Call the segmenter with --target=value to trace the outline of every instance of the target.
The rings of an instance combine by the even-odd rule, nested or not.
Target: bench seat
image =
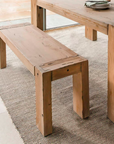
[[[85,118],[89,116],[89,95],[88,72],[88,61],[63,45],[44,32],[30,24],[20,24],[22,25],[17,25],[5,27],[0,28],[0,68],[5,68],[6,66],[6,43],[11,49],[23,63],[31,73],[35,76],[36,88],[36,122],[39,129],[44,136],[46,136],[52,133],[52,113],[51,106],[52,108],[51,97],[51,81],[55,80],[71,75],[73,75],[73,108],[76,113],[82,118]]]

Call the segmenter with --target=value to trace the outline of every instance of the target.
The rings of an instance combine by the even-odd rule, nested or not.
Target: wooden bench
[[[89,98],[88,65],[88,61],[84,58],[80,56],[66,47],[39,29],[29,24],[25,24],[21,25],[18,25],[10,27],[2,28],[0,30],[0,68],[5,68],[6,66],[6,43],[11,49],[23,63],[31,73],[35,76],[36,88],[36,122],[39,129],[44,136],[46,136],[52,133],[52,114],[51,91],[51,81],[52,81],[71,75],[73,75],[73,108],[76,113],[82,118],[85,118],[89,116]]]

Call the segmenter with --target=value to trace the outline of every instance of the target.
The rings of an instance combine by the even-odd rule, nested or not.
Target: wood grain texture
[[[63,66],[63,68],[59,68],[56,70],[52,71],[52,79],[53,81],[58,79],[66,77],[74,74],[80,72],[80,67],[81,63],[80,65],[81,62],[80,62],[77,64],[72,65],[72,64],[68,66]]]
[[[37,4],[36,6],[37,0],[31,0],[31,24],[32,24],[37,27]]]
[[[55,70],[60,69],[67,66],[78,64],[86,60],[86,59],[82,57],[75,53],[77,55],[68,57],[61,59],[59,59],[55,61],[51,61],[48,63],[44,63],[46,64],[41,65],[41,67],[45,72],[46,70],[46,72]]]
[[[52,133],[52,114],[51,105],[52,107],[51,100],[51,81],[55,80],[71,75],[73,75],[73,93],[74,91],[73,98],[73,103],[74,111],[82,118],[87,118],[89,115],[89,89],[88,70],[88,61],[82,59],[82,62],[77,60],[78,62],[72,63],[68,66],[62,65],[63,67],[64,68],[58,67],[58,62],[54,62],[55,64],[55,69],[53,66],[53,71],[51,68],[50,70],[50,65],[45,65],[48,70],[48,72],[42,72],[36,68],[35,69],[36,90],[36,94],[37,116],[37,125],[39,129],[44,136],[46,136]],[[63,64],[62,59],[61,62]],[[59,64],[60,66],[60,62],[59,60]],[[66,63],[68,62],[67,60]],[[57,64],[57,68],[56,66]]]
[[[42,31],[46,30],[46,9],[44,9],[41,7],[37,6],[37,27],[42,30],[44,30]]]
[[[0,69],[7,67],[6,66],[6,45],[4,41],[0,38]]]
[[[15,37],[16,39],[15,35],[16,37],[16,33],[13,33],[13,35],[9,35],[12,34],[8,31],[11,30],[16,31],[14,30],[19,28],[11,28],[13,29],[0,30],[0,36],[2,40],[3,38],[3,40],[11,49],[16,55],[23,63],[32,74],[34,75],[34,66],[27,58],[24,52],[24,50],[22,53],[21,48],[26,51],[26,48],[25,50],[26,47],[22,48],[24,47],[19,47],[18,44],[21,45],[23,44],[19,41],[18,42],[19,34],[17,40],[15,41],[16,40],[12,38]],[[4,34],[3,33],[4,30],[7,34],[6,35]],[[20,36],[24,36],[21,32],[20,35]],[[8,33],[9,37],[7,35]]]
[[[89,117],[89,84],[88,69],[88,61],[82,63],[81,72],[77,73],[73,75],[73,108],[76,113],[82,118],[86,118]]]
[[[46,30],[46,10],[41,7],[37,6],[37,0],[31,0],[31,23],[35,26],[42,30]]]
[[[107,34],[108,33],[107,28],[108,28],[108,24],[114,25],[114,20],[113,16],[114,14],[113,7],[106,11],[96,11],[89,8],[87,8],[84,6],[85,2],[85,0],[77,1],[78,0],[73,0],[72,2],[69,0],[56,0],[58,1],[52,0],[37,0],[37,5],[54,12],[70,19],[79,22],[81,24],[83,24],[93,29],[101,32],[105,34]],[[114,0],[111,1],[114,2]]]
[[[1,38],[12,50],[24,64],[31,73],[35,76],[36,88],[36,112],[37,110],[36,122],[39,129],[43,136],[46,136],[52,133],[52,114],[51,93],[51,81],[62,78],[67,76],[76,74],[81,72],[81,77],[77,83],[78,84],[79,84],[81,80],[82,87],[81,85],[75,86],[75,82],[74,85],[74,90],[76,87],[76,89],[81,91],[80,97],[82,97],[83,95],[82,105],[77,112],[77,114],[83,118],[84,118],[88,117],[89,109],[89,100],[88,95],[89,97],[88,91],[89,93],[88,86],[88,64],[86,59],[80,56],[48,35],[41,30],[32,25],[26,25],[22,26],[18,27],[11,27],[4,29],[0,30],[0,36]],[[79,98],[77,96],[74,91],[75,97],[75,98]],[[79,113],[82,112],[82,115]]]
[[[30,26],[19,27],[0,30],[0,36],[4,41],[12,50],[19,58],[30,71],[34,76],[34,69],[35,65],[37,68],[42,65],[46,63],[47,63],[61,59],[67,58],[72,56],[76,56],[77,54],[66,47],[39,29],[32,25],[28,25]]]
[[[40,71],[36,69],[35,70],[35,75],[36,91],[36,123],[39,129],[43,136],[46,136],[52,133],[52,110],[51,93],[51,72],[46,73],[44,74],[40,73]]]
[[[85,26],[85,37],[93,41],[96,41],[97,39],[97,31],[89,27]]]
[[[109,26],[109,29],[108,40],[109,38],[108,43],[108,116],[111,121],[114,122],[114,26]]]

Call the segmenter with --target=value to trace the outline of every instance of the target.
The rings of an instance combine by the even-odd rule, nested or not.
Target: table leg
[[[44,9],[41,7],[37,6],[37,0],[31,0],[31,23],[35,26],[39,28],[44,31],[45,29],[46,31],[46,9]]]
[[[93,29],[92,29],[89,27],[85,26],[85,37],[93,41],[96,41],[97,39],[97,31]]]
[[[6,66],[6,45],[2,39],[0,37],[0,69],[7,67]]]
[[[36,123],[39,129],[43,136],[46,136],[52,133],[52,110],[51,93],[51,72],[45,73],[44,74],[40,73],[36,68],[35,70],[35,74],[36,90]]]
[[[109,25],[108,38],[108,116],[111,121],[114,122],[114,26]]]
[[[89,84],[88,69],[88,61],[84,62],[82,64],[81,72],[73,75],[73,108],[76,113],[82,118],[86,118],[89,117]]]

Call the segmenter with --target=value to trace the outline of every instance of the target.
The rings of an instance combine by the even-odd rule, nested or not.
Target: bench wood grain
[[[88,61],[57,41],[39,29],[32,25],[18,25],[17,27],[13,26],[14,27],[4,28],[0,30],[0,39],[1,37],[0,46],[0,51],[5,48],[5,44],[7,44],[11,49],[23,63],[31,73],[35,76],[36,90],[36,122],[39,129],[44,136],[46,136],[52,133],[52,113],[51,106],[52,108],[51,97],[51,81],[53,81],[70,75],[74,75],[73,78],[74,87],[73,89],[74,93],[73,98],[74,96],[73,104],[74,110],[81,118],[85,118],[89,116],[89,91],[88,70]],[[0,61],[4,61],[2,59],[6,60],[5,54],[5,50],[3,55],[1,52],[2,56]]]

